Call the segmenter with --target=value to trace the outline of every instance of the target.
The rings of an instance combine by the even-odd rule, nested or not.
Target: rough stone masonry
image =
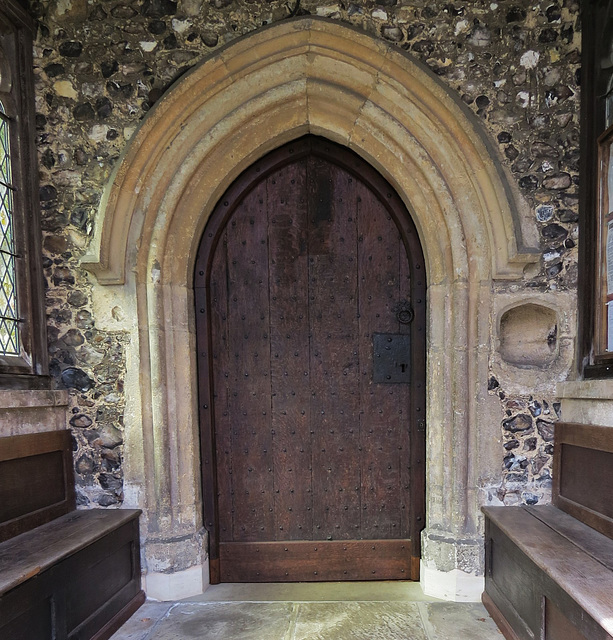
[[[50,0],[30,3],[38,25],[35,50],[37,146],[39,151],[49,342],[52,372],[58,387],[70,389],[70,423],[74,436],[79,504],[108,506],[122,503],[122,436],[124,404],[125,334],[98,330],[91,303],[92,278],[78,264],[92,237],[102,192],[119,157],[144,115],[184,73],[219,47],[260,27],[295,15],[314,14],[350,24],[393,43],[428,66],[481,119],[494,149],[531,209],[540,233],[542,255],[539,265],[525,274],[523,286],[541,294],[575,290],[577,270],[580,33],[578,1],[490,1],[394,0],[324,3],[313,0],[151,0],[125,1]],[[489,393],[497,395],[506,415],[501,427],[500,465],[505,469],[503,484],[490,489],[485,500],[510,504],[549,500],[553,430],[559,411],[552,384],[536,386],[512,384],[493,370],[488,382]],[[499,284],[500,291],[518,284]]]

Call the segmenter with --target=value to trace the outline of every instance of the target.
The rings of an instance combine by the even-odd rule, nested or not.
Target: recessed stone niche
[[[501,316],[499,333],[500,347],[500,355],[507,363],[522,367],[544,367],[551,364],[556,358],[558,353],[558,319],[555,311],[547,307],[532,303],[527,303],[511,308]]]

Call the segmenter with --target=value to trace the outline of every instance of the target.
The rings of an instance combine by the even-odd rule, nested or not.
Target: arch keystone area
[[[241,172],[266,153],[310,131],[350,147],[375,167],[396,189],[413,216],[425,254],[428,279],[428,521],[424,536],[424,579],[431,593],[450,598],[475,597],[482,581],[479,487],[500,475],[500,457],[495,445],[500,422],[486,388],[494,279],[521,279],[527,263],[537,261],[535,225],[511,189],[478,121],[429,70],[390,43],[334,21],[309,17],[289,20],[263,28],[218,50],[175,84],[147,115],[127,146],[109,182],[100,206],[95,236],[81,264],[95,274],[98,285],[108,285],[134,320],[125,325],[132,338],[128,347],[125,472],[128,492],[145,511],[145,551],[148,561],[150,594],[202,589],[202,535],[192,278],[196,252],[205,224],[218,199]],[[100,309],[105,309],[109,289],[97,285],[93,290]]]

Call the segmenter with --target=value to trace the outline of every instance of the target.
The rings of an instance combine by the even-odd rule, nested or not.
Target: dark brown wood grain
[[[233,436],[230,415],[230,376],[232,371],[228,330],[228,291],[225,285],[227,277],[227,235],[224,234],[218,260],[214,261],[211,270],[211,299],[214,304],[215,312],[210,314],[211,332],[217,338],[211,346],[211,353],[215,368],[218,373],[219,381],[215,388],[215,394],[212,399],[206,398],[206,407],[212,406],[208,411],[214,411],[215,424],[219,426],[216,434],[214,455],[202,461],[211,472],[210,482],[216,487],[217,483],[213,473],[216,468],[212,460],[216,461],[217,473],[228,480],[231,493],[233,489]],[[227,500],[219,507],[224,510],[219,519],[224,523],[218,534],[223,537],[232,536],[232,500]],[[212,511],[212,495],[204,497]],[[198,313],[202,323],[207,316],[203,313]],[[212,538],[216,541],[216,536],[210,531]],[[199,331],[204,330],[199,326]]]
[[[542,505],[525,507],[526,511],[580,548],[590,556],[608,568],[613,572],[613,544],[610,538],[561,510],[551,505]]]
[[[540,514],[543,508],[527,507],[485,507],[486,522],[486,592],[519,638],[529,640],[543,637],[546,618],[543,608],[546,598],[562,611],[576,630],[591,640],[611,640],[613,629],[610,613],[612,605],[613,573],[596,555],[591,555],[582,548],[584,535],[578,530],[572,531],[566,528],[559,532],[555,527],[555,518],[542,519]],[[598,546],[608,545],[607,557],[613,550],[613,542],[603,537]],[[578,522],[585,535],[589,535],[590,528]]]
[[[602,309],[600,264],[598,260],[599,202],[598,184],[600,176],[597,139],[606,130],[606,102],[605,97],[609,90],[609,72],[600,62],[610,49],[610,38],[609,27],[611,16],[611,4],[607,1],[582,0],[581,5],[581,17],[583,34],[581,76],[581,117],[579,207],[579,223],[583,240],[579,245],[578,304],[578,355],[576,359],[578,371],[586,378],[611,378],[613,374],[613,365],[610,354],[600,354],[596,330],[597,318]]]
[[[240,214],[232,217],[227,233],[227,259],[226,274],[228,309],[227,332],[229,359],[229,378],[222,377],[215,369],[215,390],[228,384],[228,422],[217,430],[218,435],[228,429],[231,433],[232,467],[231,490],[228,495],[227,478],[218,473],[218,488],[221,497],[232,502],[232,534],[220,535],[220,540],[254,541],[274,535],[273,494],[273,459],[270,414],[271,391],[270,380],[269,301],[267,227],[259,223],[266,214],[266,183],[259,183],[242,203]]]
[[[486,592],[507,625],[512,628],[519,638],[582,639],[613,638],[610,612],[613,607],[613,515],[610,490],[613,479],[613,428],[560,422],[555,427],[553,505],[486,509]]]
[[[546,598],[545,601],[545,640],[590,640],[587,636],[582,633],[560,609],[554,602]]]
[[[241,567],[220,558],[220,547],[237,550],[237,543],[260,543],[386,539],[403,541],[405,547],[396,577],[418,579],[419,535],[424,523],[425,495],[425,278],[423,257],[416,232],[405,206],[383,178],[350,151],[311,135],[271,153],[242,174],[218,203],[204,232],[198,254],[194,281],[197,323],[204,512],[209,538],[212,581],[230,580],[227,567]],[[411,372],[408,384],[373,384],[373,332],[410,335],[412,349],[404,366]],[[411,324],[398,323],[397,312],[401,303],[412,306],[415,317]],[[325,555],[318,553],[319,561],[326,565]],[[360,576],[371,578],[365,566]]]
[[[410,276],[407,268],[408,258],[397,227],[391,223],[391,216],[371,191],[361,184],[358,188],[357,217],[359,222],[358,259],[360,266],[359,290],[360,306],[359,311],[360,335],[370,339],[360,341],[361,374],[360,379],[362,406],[360,414],[362,456],[362,484],[363,498],[362,527],[365,536],[386,538],[411,537],[408,522],[411,496],[407,490],[410,480],[405,471],[410,468],[410,429],[406,428],[409,420],[412,388],[407,385],[381,385],[372,381],[373,358],[372,337],[374,333],[410,334],[410,325],[402,324],[397,319],[396,306],[403,300],[410,300]]]
[[[487,592],[482,593],[482,602],[488,612],[496,624],[506,640],[520,640],[520,639],[511,626]]]
[[[359,341],[358,332],[357,263],[355,253],[357,238],[355,219],[347,205],[353,197],[348,175],[339,168],[332,166],[323,158],[310,158],[308,168],[309,228],[309,310],[311,321],[310,360],[311,428],[314,432],[313,477],[314,528],[311,539],[324,540],[352,539],[364,537],[360,527],[360,467],[358,422],[360,406],[357,347]]]
[[[113,636],[132,616],[146,601],[146,595],[144,591],[140,591],[121,609],[92,636],[91,640],[107,640]]]
[[[105,639],[144,602],[144,594],[140,588],[140,559],[138,533],[138,511],[118,510],[107,511],[95,510],[69,514],[0,545],[0,637],[10,639],[21,637],[60,640],[76,640]],[[36,628],[41,630],[39,635],[20,635],[21,629],[32,631],[30,618],[37,618]]]
[[[268,178],[267,183],[270,207],[268,211],[269,249],[270,261],[269,280],[271,305],[270,316],[271,427],[273,435],[274,465],[274,510],[275,540],[299,540],[311,535],[313,528],[312,457],[313,437],[310,430],[311,418],[311,393],[308,379],[309,367],[309,309],[307,292],[309,288],[308,235],[306,168],[306,157],[298,162],[284,167]],[[277,184],[289,184],[291,188],[280,191]]]
[[[113,531],[138,518],[140,511],[119,509],[107,510],[78,510],[65,515],[20,536],[7,541],[0,545],[0,592],[5,592],[16,587],[30,578],[43,572],[93,543],[108,535]]]
[[[609,427],[558,422],[555,429],[553,501],[557,507],[609,537],[613,539],[613,504],[611,500],[611,487],[613,483],[613,429]]]
[[[74,478],[70,432],[66,430],[62,431],[23,435],[0,438],[0,542],[41,525],[75,509]]]
[[[134,535],[138,535],[137,517],[133,519],[95,542],[85,547],[77,554],[72,555],[53,569],[55,579],[62,585],[60,590],[56,589],[56,599],[63,599],[66,629],[69,640],[89,640],[104,624],[140,595],[140,564],[138,542]],[[97,575],[94,580],[92,569],[98,567]]]
[[[94,640],[106,640],[145,600],[140,585],[139,510],[75,510],[72,440],[68,430],[0,438],[0,513],[4,521],[1,533],[14,535],[0,543],[0,637],[9,640]]]
[[[221,572],[229,582],[269,582],[375,580],[409,579],[411,569],[410,544],[408,540],[357,540],[338,541],[316,540],[255,543],[221,543],[220,548]]]

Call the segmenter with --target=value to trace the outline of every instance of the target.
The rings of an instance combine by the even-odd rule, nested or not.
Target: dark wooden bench
[[[71,437],[68,430],[0,438],[0,639],[8,640],[107,640],[144,601],[145,596],[140,586],[139,510],[103,509],[76,511]]]
[[[486,575],[483,602],[505,636],[509,640],[612,640],[613,633],[613,428],[564,423],[557,423],[555,432],[553,504],[544,506],[490,507],[483,508],[486,518]]]

